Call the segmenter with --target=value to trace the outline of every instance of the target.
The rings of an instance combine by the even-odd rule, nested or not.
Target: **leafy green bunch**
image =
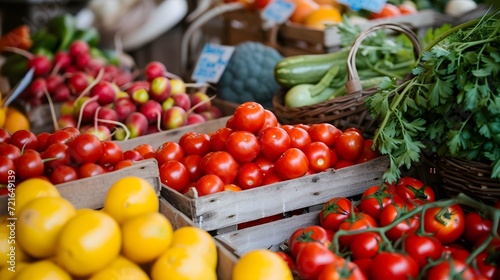
[[[435,153],[440,156],[446,156],[491,164],[493,178],[500,178],[500,23],[497,13],[454,27],[439,36],[425,48],[416,67],[412,71],[411,77],[403,82],[387,78],[380,84],[377,92],[365,101],[373,117],[381,121],[374,137],[374,143],[382,154],[390,155],[391,167],[384,175],[384,179],[389,182],[395,182],[401,175],[400,167],[410,168],[411,164],[419,161],[423,152]]]

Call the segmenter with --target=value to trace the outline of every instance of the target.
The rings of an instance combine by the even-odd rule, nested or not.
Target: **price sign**
[[[281,24],[285,22],[289,19],[291,15],[294,12],[296,4],[291,1],[281,0],[272,0],[263,10],[261,15],[264,20],[270,22],[277,24]]]
[[[383,7],[386,3],[386,0],[338,0],[338,4],[339,3],[349,6],[352,10],[357,11],[361,10],[362,9],[376,13],[381,11]]]
[[[205,82],[214,83],[218,82],[226,67],[234,51],[234,47],[230,46],[226,46],[214,44],[205,44],[196,65],[192,75],[192,80],[202,83]]]

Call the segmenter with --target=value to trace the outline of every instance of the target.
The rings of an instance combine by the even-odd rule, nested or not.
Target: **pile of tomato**
[[[335,197],[326,202],[319,214],[319,224],[297,229],[285,243],[288,245],[286,250],[278,252],[287,262],[292,270],[302,279],[316,279],[320,280],[335,279],[433,279],[500,279],[500,270],[496,268],[500,263],[500,242],[498,224],[500,220],[500,200],[495,206],[487,205],[461,194],[454,198],[436,200],[436,196],[433,189],[416,178],[406,176],[401,178],[397,183],[372,186],[365,191],[357,203],[346,197]]]
[[[209,134],[194,132],[184,133],[178,142],[170,141],[163,143],[155,152],[155,158],[158,162],[161,180],[164,185],[184,194],[193,186],[201,196],[223,191],[227,189],[239,191],[263,186],[282,181],[297,178],[305,175],[324,171],[329,168],[341,168],[370,160],[380,155],[371,149],[372,141],[363,137],[361,132],[354,128],[342,131],[331,124],[325,123],[306,125],[302,124],[292,125],[280,125],[273,113],[255,102],[246,102],[238,106],[225,126]]]

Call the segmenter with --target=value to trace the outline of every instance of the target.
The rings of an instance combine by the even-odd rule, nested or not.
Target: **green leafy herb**
[[[448,29],[444,28],[427,37],[437,37],[432,41],[428,41],[428,45],[422,54],[417,66],[412,70],[412,77],[402,83],[398,83],[393,79],[386,79],[381,83],[378,91],[366,101],[371,114],[382,122],[374,135],[374,143],[379,149],[381,153],[389,155],[392,167],[384,174],[384,179],[389,182],[395,182],[401,176],[400,167],[409,168],[414,162],[418,162],[423,151],[436,153],[440,156],[448,156],[492,164],[492,178],[500,178],[500,82],[498,78],[500,73],[500,23],[498,15],[491,15]]]

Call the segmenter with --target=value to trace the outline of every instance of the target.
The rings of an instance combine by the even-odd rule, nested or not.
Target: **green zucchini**
[[[309,54],[286,57],[277,63],[274,69],[274,76],[277,83],[282,87],[289,88],[299,84],[316,84],[327,72],[332,66],[337,65],[344,66],[346,65],[349,49],[342,49],[333,53],[321,54]]]

